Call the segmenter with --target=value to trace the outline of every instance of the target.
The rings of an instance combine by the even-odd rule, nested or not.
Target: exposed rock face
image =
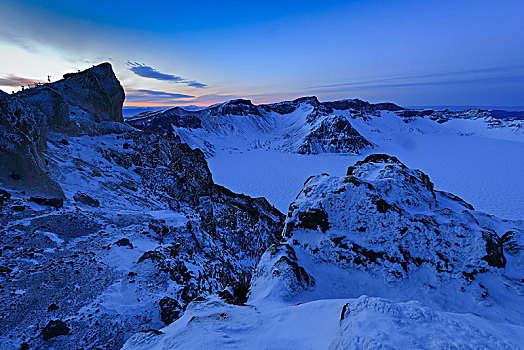
[[[128,150],[116,151],[109,149],[105,157],[126,168],[136,166],[135,172],[139,173],[148,186],[169,196],[175,201],[172,205],[177,206],[179,201],[188,202],[195,205],[200,203],[200,197],[209,196],[213,187],[212,177],[203,154],[200,150],[193,150],[186,144],[181,142],[179,137],[174,134],[163,135],[155,133],[137,133],[127,134],[125,140],[130,145]]]
[[[216,107],[211,107],[210,110],[212,114],[219,115],[224,115],[226,114],[242,116],[255,115],[261,115],[258,107],[254,106],[250,100],[239,99],[233,100],[225,103]]]
[[[47,195],[63,195],[60,187],[50,179],[46,172],[46,166],[41,152],[46,148],[46,131],[45,116],[37,109],[28,105],[18,97],[4,94],[0,98],[0,182],[10,187],[23,187],[32,192],[37,192]]]
[[[482,276],[489,275],[508,286],[508,297],[522,288],[522,282],[518,277],[506,272],[522,269],[524,262],[521,250],[509,250],[509,241],[519,241],[510,232],[518,232],[521,238],[524,228],[521,222],[500,220],[473,210],[472,206],[453,195],[435,190],[427,175],[418,170],[409,169],[395,157],[375,154],[349,168],[347,177],[317,176],[309,179],[295,202],[291,204],[284,231],[287,241],[280,250],[289,260],[293,261],[315,280],[318,288],[325,288],[322,272],[327,266],[348,271],[347,279],[366,275],[366,287],[356,284],[347,290],[331,291],[336,295],[351,296],[365,294],[391,298],[387,291],[394,287],[399,300],[418,300],[432,305],[441,303],[438,296],[431,293],[432,289],[451,288],[450,293],[465,293],[469,299],[458,306],[455,300],[448,300],[450,309],[463,311],[476,309],[473,300],[484,298],[498,288],[496,283],[487,282]],[[263,257],[253,280],[252,294],[256,298],[266,295],[279,295],[284,290],[305,290],[299,281],[283,282],[279,274],[267,272],[278,268],[282,257],[269,251]],[[517,310],[513,315],[506,314],[507,319],[524,319]],[[512,266],[508,269],[508,253],[512,256]],[[274,289],[268,287],[271,279],[276,279]],[[475,312],[491,313],[490,309],[482,308]],[[305,254],[309,259],[294,259]],[[424,278],[415,277],[423,272]]]
[[[52,132],[57,132],[70,131],[76,127],[70,119],[70,107],[64,96],[56,88],[55,83],[19,92],[16,96],[27,104],[37,109],[45,116],[46,128]]]
[[[46,162],[43,152],[45,151],[48,132],[68,133],[77,135],[86,133],[93,134],[122,131],[130,128],[122,124],[122,106],[124,99],[124,92],[109,63],[104,63],[87,70],[71,75],[59,81],[19,92],[14,95],[0,94],[0,181],[9,187],[20,188],[41,195],[63,196],[60,186],[49,178]]]
[[[363,137],[354,129],[346,118],[341,116],[326,117],[318,127],[312,130],[305,138],[303,144],[298,148],[298,153],[307,154],[330,153],[348,153],[359,154],[361,151],[372,147],[373,145]]]
[[[317,97],[313,96],[305,97],[296,99],[292,101],[283,101],[278,103],[263,105],[259,106],[263,109],[268,112],[272,111],[282,115],[291,113],[295,111],[301,104],[305,104],[309,105],[313,107],[317,107],[321,106],[321,104]]]
[[[78,124],[82,125],[83,131],[92,131],[100,129],[97,124],[101,122],[123,122],[122,110],[125,94],[109,63],[103,63],[81,72],[72,74],[57,82],[19,92],[17,96],[28,104],[37,108],[44,114],[48,125],[52,131],[62,132],[66,131],[79,133]]]
[[[159,303],[160,311],[160,317],[163,322],[167,325],[171,324],[174,321],[179,318],[179,317],[182,312],[182,307],[177,300],[169,297],[166,297],[161,299]]]

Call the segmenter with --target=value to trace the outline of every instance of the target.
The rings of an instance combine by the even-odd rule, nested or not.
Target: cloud
[[[201,106],[211,105],[239,98],[239,96],[226,94],[208,94],[199,96],[195,96],[171,92],[141,89],[139,90],[126,90],[126,98],[125,102],[127,106],[171,106],[180,105],[178,106],[193,104]]]
[[[177,98],[175,99],[182,98],[193,98],[196,96],[183,94],[178,93],[174,93],[162,91],[150,90],[141,89],[139,90],[135,90],[138,92],[145,95],[159,96],[164,97]]]
[[[169,92],[152,90],[141,89],[137,90],[130,90],[126,91],[126,102],[140,102],[163,103],[169,103],[178,102],[181,100],[194,99],[196,96],[191,95]]]
[[[492,67],[486,68],[462,70],[461,71],[432,73],[416,75],[409,75],[393,77],[388,77],[380,79],[351,82],[325,85],[313,86],[305,89],[322,89],[329,88],[352,87],[392,87],[415,86],[443,84],[450,82],[454,82],[457,77],[464,76],[473,76],[473,78],[462,78],[459,82],[465,81],[469,82],[479,80],[491,80],[497,78],[492,76],[493,74],[502,73],[510,74],[514,76],[524,69],[524,65],[510,65],[508,66]],[[444,80],[431,80],[427,78],[441,78]],[[401,81],[400,83],[390,83],[388,82]]]
[[[191,87],[202,88],[206,87],[208,85],[201,83],[199,83],[195,81],[191,81],[193,82],[188,82],[187,85]]]
[[[33,84],[36,82],[41,82],[40,80],[34,79],[24,78],[16,75],[10,74],[9,73],[6,77],[0,78],[0,86],[19,87],[23,85],[26,85]]]
[[[0,30],[0,41],[3,42],[11,44],[19,47],[29,52],[36,53],[39,51],[35,45],[29,41],[25,39],[20,36],[13,33],[9,33],[4,30]]]
[[[174,75],[160,72],[152,67],[141,63],[133,62],[128,62],[129,70],[141,77],[153,79],[170,82],[186,84],[188,86],[198,88],[203,88],[208,85],[201,83],[194,81],[189,81],[179,76]]]
[[[197,96],[194,100],[190,101],[193,103],[197,103],[202,105],[207,104],[214,104],[224,102],[235,99],[239,99],[239,96],[233,95],[210,94],[209,94],[205,95]]]
[[[513,76],[477,77],[468,77],[456,79],[432,80],[391,83],[377,83],[355,84],[341,84],[329,89],[319,89],[315,92],[341,92],[384,89],[422,87],[431,86],[455,86],[459,84],[481,84],[485,85],[504,84],[524,83],[524,75],[511,75]]]

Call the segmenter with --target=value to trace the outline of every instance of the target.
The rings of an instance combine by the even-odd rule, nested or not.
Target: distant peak
[[[253,104],[251,100],[243,99],[233,99],[235,100],[231,100],[225,103],[227,105],[246,105],[253,106]]]
[[[301,97],[294,100],[293,101],[293,102],[298,103],[307,103],[313,106],[317,106],[320,105],[320,102],[316,96],[308,96],[304,97]]]

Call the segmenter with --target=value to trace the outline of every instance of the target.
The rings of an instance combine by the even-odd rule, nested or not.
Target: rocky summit
[[[0,164],[0,178],[3,183],[10,184],[17,187],[24,186],[28,191],[39,192],[54,196],[63,196],[59,185],[48,177],[47,161],[42,153],[47,147],[47,134],[51,132],[61,133],[69,135],[96,134],[112,132],[121,132],[132,129],[122,123],[122,106],[124,99],[124,92],[109,63],[104,63],[82,72],[68,74],[60,81],[21,91],[12,95],[4,94],[0,95],[0,155],[3,160]]]

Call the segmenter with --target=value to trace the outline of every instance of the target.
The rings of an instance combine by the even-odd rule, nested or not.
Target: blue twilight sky
[[[475,105],[524,106],[524,0],[436,0],[272,1],[254,2],[244,1],[92,0],[88,1],[44,0],[0,0],[0,89],[11,92],[33,81],[59,78],[63,73],[85,68],[103,61],[111,62],[126,91],[126,105],[207,105],[238,97],[248,98],[260,103],[277,101],[307,95],[316,95],[323,100],[359,97],[373,102],[390,101],[405,105]]]

